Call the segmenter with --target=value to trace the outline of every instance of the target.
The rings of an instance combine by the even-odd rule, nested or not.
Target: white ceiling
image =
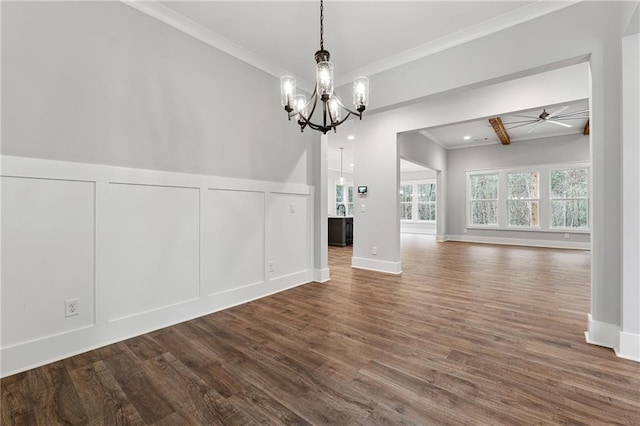
[[[575,0],[563,1],[350,1],[326,0],[324,7],[324,32],[325,48],[331,52],[335,75],[336,86],[347,84],[358,75],[371,75],[555,11],[574,4]],[[319,1],[181,1],[134,1],[125,3],[277,77],[287,74],[295,76],[301,89],[312,91],[315,65],[313,54],[319,47]],[[487,116],[474,121],[427,129],[422,133],[448,149],[490,143],[499,143],[487,121]],[[346,139],[347,134],[357,134],[358,121],[353,124],[345,123],[340,127],[341,133],[329,138],[328,163],[330,169],[340,170],[340,147],[344,147],[344,172],[353,172],[353,141]],[[529,134],[525,130],[510,132],[513,141],[559,134],[564,129],[544,122]],[[549,110],[552,106],[541,105],[540,109],[521,113],[538,116],[544,107]],[[472,135],[471,142],[461,140],[464,135]],[[502,121],[511,120],[506,111]],[[581,104],[570,108],[584,108]]]
[[[567,128],[552,123],[544,122],[535,125],[526,123],[536,118],[546,109],[547,113],[551,113],[562,107],[567,107],[559,116],[571,115],[577,112],[588,110],[589,106],[588,99],[579,101],[569,102],[553,105],[545,105],[530,110],[510,112],[499,116],[503,123],[512,142],[556,136],[582,133],[587,119],[566,119],[561,121],[572,127]],[[433,127],[420,131],[424,136],[447,149],[453,149],[501,143],[487,119],[494,117],[483,117],[476,120],[451,124],[443,126]],[[534,117],[529,119],[521,116]],[[469,136],[468,141],[463,138]]]

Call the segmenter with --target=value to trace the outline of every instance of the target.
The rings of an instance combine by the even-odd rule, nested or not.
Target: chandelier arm
[[[320,50],[324,50],[323,35],[323,23],[324,17],[323,13],[324,9],[323,4],[323,0],[321,0],[320,3]]]
[[[344,105],[339,98],[335,97],[337,98],[335,99],[340,106],[345,110],[351,114],[360,118],[362,118],[362,113],[364,110],[364,108],[362,112],[357,112],[353,111],[349,108]]]

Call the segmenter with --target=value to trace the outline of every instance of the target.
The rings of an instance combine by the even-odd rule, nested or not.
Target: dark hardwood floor
[[[331,281],[325,284],[314,283],[2,379],[2,425],[105,424],[155,424],[159,425],[220,424],[471,424],[509,425],[520,424],[640,424],[640,364],[616,358],[612,350],[586,344],[583,337],[589,309],[589,252],[432,241],[432,236],[402,235],[404,273],[400,277],[350,269],[351,248],[330,247]]]

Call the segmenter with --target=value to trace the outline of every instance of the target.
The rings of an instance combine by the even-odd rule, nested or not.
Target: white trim
[[[448,236],[446,235],[440,235],[436,234],[435,240],[437,241],[435,242],[445,242],[449,240]]]
[[[323,269],[314,269],[313,274],[313,280],[314,282],[323,283],[330,281],[330,270],[329,268],[325,268]]]
[[[448,235],[444,241],[452,241],[476,243],[504,245],[526,246],[548,248],[574,249],[577,250],[590,250],[591,246],[590,242],[562,241],[529,239],[515,238],[495,237],[460,235]]]
[[[164,23],[188,35],[236,58],[279,79],[283,75],[292,75],[292,72],[286,70],[249,50],[238,45],[207,28],[193,21],[160,3],[156,1],[150,0],[141,1],[135,0],[119,0],[124,4]],[[298,78],[297,85],[302,89],[310,93],[313,91],[313,84]]]
[[[351,268],[362,269],[391,274],[398,275],[402,273],[402,262],[394,262],[384,261],[358,257],[352,257],[352,261]]]
[[[295,287],[306,284],[308,282],[296,282],[290,276],[280,280],[266,281],[263,286],[252,286],[256,291],[248,292],[246,287],[222,294],[218,294],[216,298],[208,297],[126,318],[39,339],[10,347],[2,348],[2,378],[8,376],[124,340],[212,313],[220,311],[277,293]],[[307,279],[307,274],[295,277]]]
[[[619,336],[619,345],[615,352],[618,357],[638,362],[640,362],[640,334],[636,334],[624,332],[620,331]]]
[[[582,0],[571,0],[566,2],[535,2],[452,34],[443,37],[365,66],[351,72],[338,75],[334,79],[336,88],[350,83],[357,77],[363,75],[374,75],[437,53],[468,42],[503,30],[557,11],[574,4]],[[293,73],[286,70],[249,50],[238,45],[205,27],[191,20],[156,1],[119,0],[124,4],[160,21],[186,34],[265,72],[278,78]],[[309,93],[313,91],[313,82],[298,79],[298,86]]]
[[[588,331],[585,331],[585,339],[587,343],[610,348],[617,348],[618,346],[619,330],[620,332],[619,326],[616,324],[609,323],[593,320],[592,315],[588,313]]]

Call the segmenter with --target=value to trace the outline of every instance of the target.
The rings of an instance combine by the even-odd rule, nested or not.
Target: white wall
[[[147,170],[2,156],[2,372],[3,376],[273,293],[312,280],[313,269],[313,188],[303,184],[289,184]],[[80,315],[65,318],[64,300],[78,298]]]
[[[622,164],[623,170],[623,256],[622,260],[623,266],[622,300],[621,323],[619,341],[619,356],[640,361],[640,222],[640,171],[638,167],[640,161],[640,11],[638,7],[635,14],[635,19],[632,23],[630,34],[623,39],[623,160]]]
[[[313,230],[314,205],[312,184],[320,182],[314,163],[321,158],[318,132],[300,132],[279,107],[279,80],[119,2],[2,2],[2,341],[2,376],[259,297],[311,280],[315,264],[322,265],[322,252],[315,261],[314,244],[322,233]],[[64,318],[64,300],[79,297],[81,315]]]
[[[3,103],[2,154],[10,155],[262,180],[312,184],[310,144],[320,141],[317,132],[300,132],[296,123],[288,121],[279,103],[279,80],[119,2],[72,2],[2,2],[2,68]]]
[[[507,146],[499,144],[452,150],[448,151],[448,185],[447,198],[448,224],[447,231],[448,239],[469,241],[494,242],[541,245],[578,248],[589,248],[589,233],[569,233],[570,239],[565,239],[565,232],[547,232],[479,229],[467,228],[466,211],[466,171],[512,168],[524,166],[540,166],[551,164],[589,161],[589,137],[580,134],[515,142]]]

